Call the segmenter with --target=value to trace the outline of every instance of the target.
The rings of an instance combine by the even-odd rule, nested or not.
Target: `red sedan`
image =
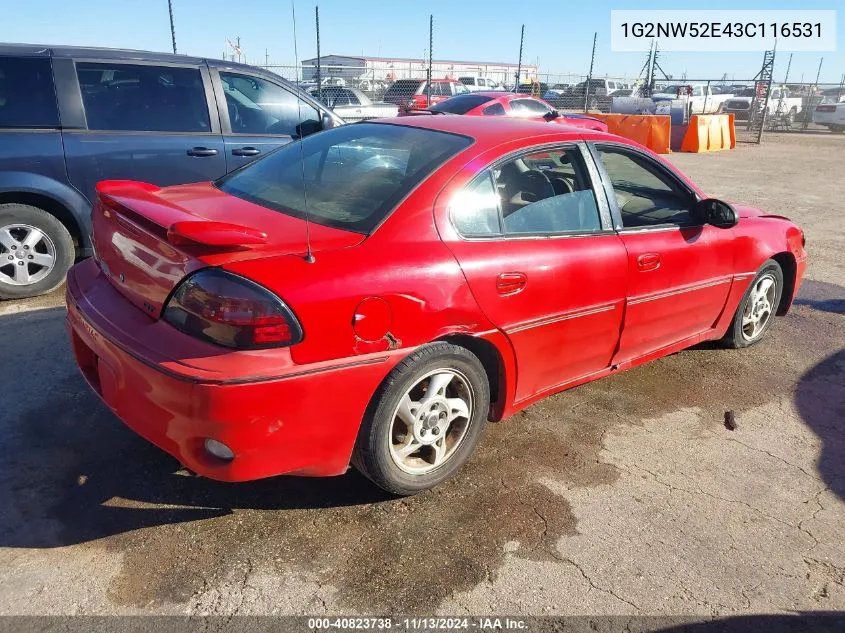
[[[603,132],[608,132],[608,126],[604,121],[588,115],[572,113],[560,113],[543,100],[528,95],[491,91],[493,92],[474,92],[453,97],[428,108],[429,111],[472,116],[502,116],[517,117],[531,120],[551,122]]]
[[[378,485],[397,494],[413,494],[450,477],[470,456],[487,420],[500,420],[550,394],[647,362],[711,338],[738,349],[758,342],[793,301],[806,266],[803,232],[786,218],[712,199],[660,157],[624,138],[516,119],[494,121],[483,117],[431,116],[376,121],[335,128],[293,143],[217,181],[164,188],[133,181],[100,182],[93,220],[96,255],[71,269],[67,283],[68,326],[77,363],[92,388],[127,425],[201,475],[229,482],[284,474],[322,476],[343,474],[351,462]]]

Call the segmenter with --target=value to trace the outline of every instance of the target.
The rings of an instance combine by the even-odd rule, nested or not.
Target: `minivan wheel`
[[[489,385],[484,368],[476,356],[464,348],[443,342],[438,342],[420,348],[394,368],[377,391],[362,423],[352,460],[356,468],[381,488],[398,495],[411,495],[433,487],[450,477],[466,462],[477,443],[488,416],[490,401]]]
[[[0,204],[0,299],[11,299],[37,296],[51,291],[63,283],[67,272],[74,260],[75,250],[72,238],[63,224],[53,216],[40,208],[22,204]]]

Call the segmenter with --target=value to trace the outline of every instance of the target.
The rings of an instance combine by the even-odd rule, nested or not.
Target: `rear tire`
[[[748,347],[757,343],[762,339],[771,326],[780,301],[784,285],[782,269],[776,261],[769,259],[762,266],[744,294],[735,314],[730,327],[723,341],[729,348],[741,348]]]
[[[433,487],[452,476],[466,462],[476,445],[487,419],[490,403],[490,392],[486,371],[476,356],[464,348],[444,342],[437,342],[420,348],[394,368],[376,392],[363,420],[351,461],[357,469],[382,489],[397,495],[412,495]]]
[[[0,205],[0,299],[13,299],[31,297],[50,292],[63,283],[75,257],[74,243],[67,229],[57,218],[40,208],[24,204],[9,203]]]

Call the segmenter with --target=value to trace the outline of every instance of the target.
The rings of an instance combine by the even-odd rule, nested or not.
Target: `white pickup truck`
[[[803,101],[801,97],[790,97],[788,89],[782,86],[772,87],[767,109],[767,117],[779,116],[791,124],[802,110],[803,106]],[[755,88],[747,88],[726,101],[724,107],[724,112],[734,114],[736,120],[748,120],[755,93]],[[760,102],[766,101],[764,94]]]
[[[732,94],[723,94],[709,84],[679,84],[668,86],[660,92],[652,95],[652,100],[656,102],[663,101],[682,100],[687,102],[687,114],[711,114],[720,112],[725,101],[733,96]]]

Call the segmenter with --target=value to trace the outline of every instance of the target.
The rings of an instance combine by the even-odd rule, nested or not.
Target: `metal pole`
[[[597,37],[597,32],[595,32],[592,50],[591,61],[589,73],[587,79],[585,90],[585,94],[584,111],[587,112],[588,110],[588,104],[591,82],[594,66],[595,53]]]
[[[322,91],[321,68],[320,37],[319,8],[317,5],[315,9],[316,37],[317,64],[316,75],[318,97],[318,101],[322,102]]]
[[[173,53],[176,54],[177,50],[175,36],[175,31],[173,13],[172,4],[172,0],[168,0],[168,4],[169,14]]]
[[[524,23],[521,28],[520,44],[518,62],[518,67],[515,76],[514,92],[518,92],[521,73],[521,66],[523,54],[524,34]]]
[[[428,57],[429,55],[427,72],[426,95],[426,108],[430,107],[431,103],[431,86],[432,74],[433,52],[433,14],[430,14],[429,44]]]
[[[823,62],[823,56],[820,60],[815,81],[811,89],[810,98],[810,106],[813,110],[816,104],[815,101],[815,95],[818,85],[821,70]],[[812,116],[806,116],[805,114],[804,120],[803,129],[807,129]]]
[[[265,48],[265,68],[269,68],[269,49]]]

